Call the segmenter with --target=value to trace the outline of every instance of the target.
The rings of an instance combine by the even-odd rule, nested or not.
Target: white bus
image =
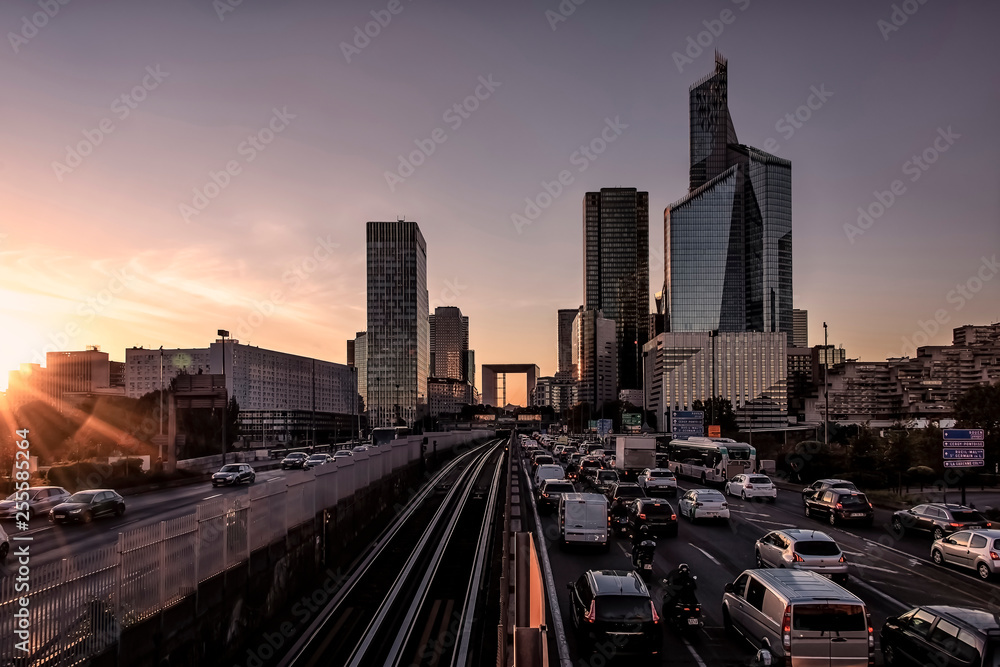
[[[678,476],[683,476],[699,480],[702,484],[723,483],[738,474],[755,472],[756,450],[748,444],[738,442],[727,438],[690,437],[685,439],[672,439],[667,446],[667,466]]]

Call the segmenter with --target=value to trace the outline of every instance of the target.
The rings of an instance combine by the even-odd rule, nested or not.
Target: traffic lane
[[[209,481],[203,484],[173,488],[125,498],[127,512],[121,517],[107,517],[95,519],[91,524],[53,524],[42,518],[34,519],[28,531],[10,531],[11,535],[25,535],[33,538],[31,542],[32,564],[36,566],[95,551],[117,542],[120,532],[192,514],[199,503],[220,496],[244,496],[248,493],[249,485],[230,487],[213,487]],[[259,473],[255,484],[261,484],[287,476],[289,472],[304,474],[300,471],[285,471],[276,470]],[[12,570],[9,558],[6,565],[0,565],[0,574],[7,574]]]

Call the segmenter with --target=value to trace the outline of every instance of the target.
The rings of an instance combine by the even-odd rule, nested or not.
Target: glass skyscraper
[[[394,425],[398,419],[410,426],[425,414],[427,403],[427,384],[430,368],[426,243],[417,224],[411,221],[367,222],[367,392],[369,424],[374,427]]]
[[[649,300],[648,221],[648,193],[631,188],[608,188],[585,194],[584,221],[585,310],[601,311],[604,317],[615,322],[618,360],[618,389],[641,389],[641,350],[648,337]]]
[[[738,142],[728,107],[728,66],[726,60],[717,54],[715,70],[690,88],[690,183],[688,195],[667,208],[664,213],[665,249],[665,300],[671,331],[751,331],[792,333],[792,271],[791,162]]]

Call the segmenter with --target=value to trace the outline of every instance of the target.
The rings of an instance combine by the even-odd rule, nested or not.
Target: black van
[[[1000,622],[995,614],[987,610],[969,607],[943,606],[915,607],[904,614],[887,619],[881,631],[881,644],[885,665],[890,666],[913,665],[940,665],[977,667],[996,664],[1000,654]]]

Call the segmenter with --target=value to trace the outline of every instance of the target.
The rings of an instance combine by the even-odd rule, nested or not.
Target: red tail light
[[[840,563],[845,563],[847,562],[846,555],[842,555],[839,560]]]
[[[804,560],[799,554],[795,553],[793,553],[793,562],[804,562]]]
[[[652,612],[652,616],[654,624],[659,624],[660,618],[656,610],[655,604],[654,604],[651,599],[650,603]]]
[[[836,509],[843,509],[843,504],[838,502],[835,506]]]
[[[745,487],[747,489],[752,489],[754,488],[752,484],[746,484]]]
[[[790,639],[791,625],[791,606],[787,605],[783,614],[782,627],[782,639],[783,647],[787,662],[791,657],[791,643]]]
[[[990,551],[990,558],[993,560],[1000,560],[1000,555],[993,551]]]
[[[951,522],[949,525],[952,527],[957,528],[961,528],[962,526],[962,524],[961,523]]]
[[[643,513],[641,513],[638,515],[640,519],[644,520],[646,519],[646,515]]]
[[[676,521],[677,519],[676,514],[672,514],[671,517],[671,521]]]
[[[594,623],[596,619],[596,607],[595,600],[592,600],[588,611],[584,616],[585,620],[590,623]]]

